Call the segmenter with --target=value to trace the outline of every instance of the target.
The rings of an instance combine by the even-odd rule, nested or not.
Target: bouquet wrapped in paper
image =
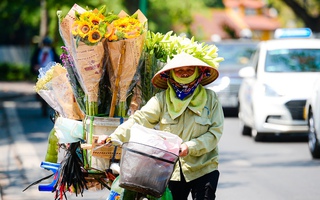
[[[91,116],[95,116],[98,114],[105,114],[98,111],[99,105],[106,102],[99,101],[106,94],[107,90],[112,98],[111,102],[106,106],[109,110],[109,117],[114,117],[114,112],[116,105],[122,105],[119,112],[121,117],[124,117],[126,108],[124,103],[127,98],[128,91],[132,90],[134,76],[137,72],[138,66],[141,56],[147,31],[147,19],[139,10],[131,16],[122,11],[117,15],[112,12],[107,12],[105,5],[99,9],[86,10],[75,3],[66,16],[60,19],[59,28],[61,36],[68,52],[73,59],[74,69],[74,73],[78,79],[80,85],[84,92],[86,97],[85,101],[86,105],[85,114]],[[104,91],[101,87],[101,82],[107,75],[108,79],[107,86]]]
[[[138,70],[139,62],[141,58],[145,40],[147,31],[147,20],[140,10],[139,10],[131,16],[126,13],[122,11],[118,14],[119,18],[113,21],[110,26],[111,26],[112,34],[108,38],[107,44],[108,52],[111,64],[107,66],[112,93],[112,99],[110,107],[110,111],[109,116],[114,116],[114,111],[117,103],[118,104],[119,114],[120,117],[124,117],[126,109],[126,101],[128,93],[131,89],[132,83],[134,80],[134,76]]]
[[[67,118],[74,121],[79,120],[83,120],[84,115],[77,103],[76,103],[73,91],[67,77],[67,71],[62,65],[58,63],[53,62],[48,64],[45,68],[41,68],[39,71],[39,76],[35,88],[36,92],[47,102],[49,106],[53,108],[59,116]],[[58,148],[59,138],[57,138],[56,131],[54,127],[50,133],[48,137],[48,141],[47,152],[45,157],[45,161],[57,162]],[[69,133],[64,133],[67,135]]]
[[[61,192],[65,191],[64,184],[77,185],[69,182],[66,177],[75,168],[68,165],[78,161],[77,166],[81,167],[84,173],[92,175],[96,175],[103,171],[102,181],[104,185],[105,171],[110,167],[109,154],[107,158],[99,156],[106,147],[94,151],[96,134],[107,134],[106,128],[102,130],[105,120],[109,122],[109,118],[113,120],[118,119],[115,128],[122,122],[125,114],[117,115],[123,118],[114,118],[114,108],[118,102],[125,102],[129,91],[133,88],[132,83],[137,81],[138,66],[143,48],[146,32],[146,17],[139,11],[130,16],[122,10],[118,15],[107,11],[105,6],[94,10],[85,9],[75,3],[65,16],[62,17],[61,12],[58,12],[59,20],[59,31],[64,43],[63,52],[61,59],[67,72],[67,78],[70,84],[75,97],[76,102],[85,116],[82,120],[83,126],[83,136],[81,139],[81,126],[76,120],[71,120],[66,116],[60,117],[55,125],[60,135],[59,141],[70,142],[66,157],[61,164],[61,173],[55,189]],[[83,185],[83,174],[77,173],[75,179]],[[79,153],[75,153],[77,148],[81,148],[81,164],[78,159]],[[80,186],[79,190],[81,194],[85,188]],[[122,105],[122,113],[125,113],[126,108]],[[111,155],[113,151],[107,151]],[[113,127],[109,126],[110,132]],[[90,147],[85,150],[84,146]],[[88,186],[89,181],[84,185]]]
[[[65,45],[73,59],[74,67],[74,72],[78,78],[81,86],[85,93],[86,97],[85,101],[86,103],[86,115],[97,115],[98,113],[99,97],[99,92],[104,92],[99,89],[100,82],[106,72],[106,68],[105,55],[106,57],[105,41],[108,34],[108,23],[105,15],[104,14],[106,10],[103,6],[99,11],[98,9],[90,10],[86,10],[76,4],[75,4],[64,18],[60,20],[59,27],[60,33]]]
[[[60,116],[72,119],[79,120],[83,120],[84,116],[75,100],[75,98],[70,84],[67,77],[67,71],[62,65],[58,63],[53,62],[48,64],[45,68],[42,68],[38,71],[40,72],[35,88],[36,91]]]

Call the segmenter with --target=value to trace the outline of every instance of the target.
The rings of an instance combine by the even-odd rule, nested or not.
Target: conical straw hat
[[[175,55],[173,59],[167,62],[167,64],[159,71],[155,74],[151,81],[154,86],[161,89],[165,89],[168,87],[167,84],[167,79],[162,77],[161,78],[161,73],[168,71],[172,69],[181,67],[190,66],[197,66],[203,68],[207,68],[209,71],[210,75],[208,76],[203,77],[203,78],[200,83],[203,86],[208,84],[212,82],[219,77],[219,73],[216,66],[211,66],[197,58],[196,58],[189,54],[185,53],[180,53],[182,54]]]

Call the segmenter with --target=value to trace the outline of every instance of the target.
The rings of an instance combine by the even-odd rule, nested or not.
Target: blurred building
[[[196,14],[191,28],[194,34],[199,36],[208,41],[211,40],[245,38],[249,38],[259,40],[267,40],[272,38],[275,29],[280,28],[280,22],[277,16],[275,9],[268,7],[264,0],[223,0],[225,8],[223,9],[214,9],[210,10],[209,16],[200,13]]]

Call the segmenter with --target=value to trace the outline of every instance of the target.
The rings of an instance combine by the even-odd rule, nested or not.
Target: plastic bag
[[[59,139],[59,143],[72,143],[80,141],[82,138],[83,140],[83,123],[80,121],[75,120],[62,117],[58,117],[55,123],[54,127],[56,131],[56,135]]]
[[[174,134],[168,132],[147,128],[145,127],[136,123],[131,128],[131,130],[129,142],[135,142],[151,146],[156,147],[163,150],[168,151],[175,154],[175,155],[179,155],[179,149],[182,142],[182,139],[178,136]]]

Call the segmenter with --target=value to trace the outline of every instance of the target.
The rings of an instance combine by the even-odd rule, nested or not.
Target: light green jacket
[[[189,151],[187,156],[179,158],[182,168],[183,173],[187,182],[194,180],[208,173],[218,169],[218,158],[219,154],[218,149],[218,143],[222,135],[223,130],[224,118],[222,107],[214,91],[206,89],[207,95],[207,101],[202,113],[195,113],[187,108],[185,112],[174,120],[169,115],[165,101],[165,91],[160,92],[150,99],[147,104],[137,111],[125,122],[119,126],[111,136],[112,139],[116,139],[126,143],[130,137],[130,128],[135,122],[148,128],[152,128],[159,124],[160,129],[178,135],[188,147]],[[180,180],[180,167],[177,161],[171,180]]]

